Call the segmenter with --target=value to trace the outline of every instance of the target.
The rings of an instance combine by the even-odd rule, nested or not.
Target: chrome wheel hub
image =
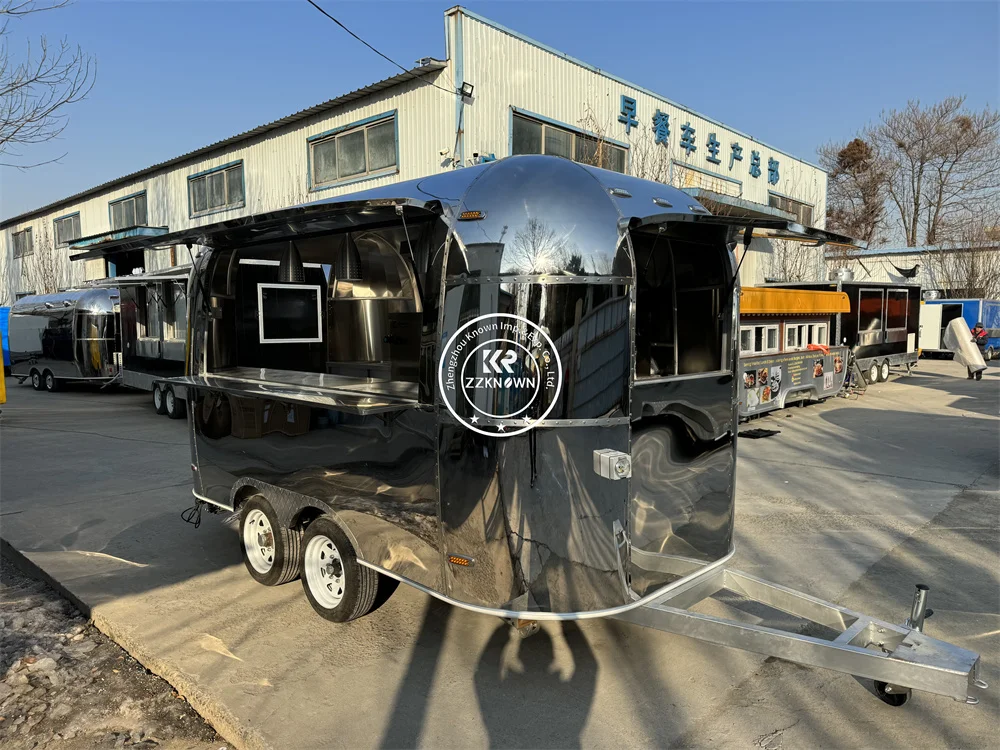
[[[324,535],[317,535],[308,542],[304,557],[304,574],[310,591],[317,602],[324,608],[333,609],[342,602],[346,589],[346,578],[342,559],[338,549],[332,540]]]
[[[257,508],[248,513],[243,531],[243,539],[247,558],[254,570],[262,574],[269,572],[274,562],[275,547],[272,527],[265,513]]]

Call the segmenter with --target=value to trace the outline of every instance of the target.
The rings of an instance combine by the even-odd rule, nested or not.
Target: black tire
[[[257,582],[267,586],[274,586],[290,582],[299,576],[301,568],[301,547],[302,533],[297,529],[290,529],[280,524],[273,508],[265,497],[257,495],[247,500],[241,508],[240,533],[241,556],[249,573]],[[266,519],[266,524],[254,524],[265,530],[258,533],[266,536],[269,528],[271,540],[261,539],[261,546],[266,547],[269,540],[271,551],[270,567],[264,570],[254,565],[254,560],[260,561],[260,557],[247,547],[247,537],[256,536],[253,529],[247,529],[248,519],[259,519],[262,514]]]
[[[31,383],[34,390],[39,391],[43,390],[43,385],[42,376],[40,372],[36,370],[32,370],[30,374]]]
[[[990,361],[996,358],[996,353],[992,347],[988,347],[986,350],[984,359],[986,361]]]
[[[886,382],[889,380],[890,372],[890,364],[888,360],[884,360],[879,367],[879,382]]]
[[[166,415],[171,419],[180,419],[184,417],[186,413],[184,401],[176,396],[170,386],[167,386],[164,391],[164,407]]]
[[[156,414],[161,415],[166,414],[166,406],[163,391],[159,384],[154,384],[152,394],[153,404]]]
[[[49,392],[54,392],[59,390],[59,384],[58,380],[51,371],[46,370],[43,374],[43,378],[45,390]]]
[[[307,598],[316,612],[325,619],[335,622],[347,622],[363,616],[372,610],[378,593],[380,576],[377,572],[358,563],[356,552],[345,534],[330,517],[319,517],[306,528],[302,541],[302,585]],[[341,597],[336,604],[319,601],[313,588],[331,590],[338,585],[334,581],[340,581]],[[329,579],[321,576],[316,565],[310,565],[311,560],[319,564],[325,561],[333,568]],[[331,543],[339,557],[339,567],[337,558],[326,555],[327,543]],[[340,577],[335,579],[336,567],[340,568]]]
[[[878,362],[873,361],[869,367],[868,371],[866,373],[865,378],[870,385],[879,382],[879,372],[880,370]]]
[[[910,697],[910,691],[906,690],[901,692],[888,692],[888,687],[887,683],[875,680],[874,685],[875,691],[878,698],[888,705],[895,707],[903,706]]]

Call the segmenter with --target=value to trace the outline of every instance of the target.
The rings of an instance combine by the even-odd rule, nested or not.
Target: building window
[[[744,326],[740,328],[740,354],[755,354],[779,352],[779,336],[778,325],[774,325],[766,325]]]
[[[147,224],[147,204],[146,193],[142,192],[110,203],[111,221],[112,230],[124,229]]]
[[[54,232],[56,243],[56,247],[65,247],[81,237],[81,231],[80,214],[76,213],[65,217],[59,218],[54,220]]]
[[[512,122],[512,154],[542,154],[560,156],[577,162],[600,167],[625,174],[627,160],[626,148],[576,131],[541,122],[515,113]]]
[[[19,258],[32,255],[34,250],[32,232],[31,228],[27,228],[19,232],[12,233],[13,243],[13,258]]]
[[[340,131],[315,137],[309,140],[309,149],[312,187],[324,187],[343,181],[391,172],[397,170],[396,118],[393,114],[376,121],[346,128]]]
[[[729,179],[716,175],[676,162],[672,162],[673,185],[681,189],[687,189],[696,188],[723,195],[738,197],[742,194],[742,183],[736,180]]]
[[[813,216],[813,207],[806,203],[773,193],[769,193],[768,198],[768,206],[796,215],[798,223],[808,226],[812,226]]]
[[[223,166],[188,177],[189,195],[189,212],[191,217],[218,211],[244,207],[245,201],[243,161],[237,163]]]

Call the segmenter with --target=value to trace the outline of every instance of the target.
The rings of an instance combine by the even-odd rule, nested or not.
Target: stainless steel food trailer
[[[168,383],[164,379],[184,375],[187,325],[187,287],[191,266],[176,266],[162,270],[112,278],[99,282],[95,286],[116,287],[120,294],[121,384],[127,387],[150,392],[156,412],[175,419],[185,416],[186,389],[182,386]],[[92,257],[95,252],[115,252],[116,242],[88,246],[87,256]]]
[[[506,619],[525,633],[540,621],[608,617],[873,679],[884,701],[899,705],[913,688],[974,701],[979,656],[923,634],[924,591],[905,625],[887,623],[732,570],[737,415],[737,287],[733,249],[740,230],[747,244],[756,224],[711,214],[691,197],[672,188],[552,157],[520,156],[245,219],[179,232],[159,241],[206,247],[197,257],[189,286],[190,344],[187,376],[172,381],[188,387],[195,509],[238,511],[243,558],[250,576],[269,586],[301,578],[305,594],[319,615],[341,623],[371,611],[380,588],[399,580],[456,606]],[[689,608],[722,589],[821,625],[826,636],[817,636],[699,614]],[[768,230],[824,238],[821,231],[767,219]]]
[[[888,381],[891,367],[905,367],[907,372],[917,364],[919,356],[918,346],[921,288],[917,285],[855,281],[850,279],[836,279],[825,282],[791,282],[772,285],[789,288],[838,291],[846,293],[850,300],[850,312],[837,314],[835,321],[835,341],[849,347],[859,370],[869,384]]]
[[[117,289],[76,289],[52,294],[26,296],[12,306],[9,321],[9,338],[12,375],[22,383],[29,377],[35,390],[56,391],[62,381],[84,381],[105,382],[113,380],[119,373],[120,355],[118,332],[119,297]]]

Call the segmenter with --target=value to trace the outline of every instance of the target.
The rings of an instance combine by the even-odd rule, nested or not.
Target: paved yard
[[[912,376],[874,387],[862,398],[786,410],[751,425],[781,430],[773,438],[740,440],[736,567],[889,620],[904,620],[916,581],[931,586],[928,633],[982,653],[988,690],[976,708],[922,693],[897,710],[881,703],[850,676],[809,669],[614,622],[549,625],[528,641],[512,641],[498,621],[453,609],[404,586],[376,613],[348,625],[332,625],[313,614],[297,582],[278,588],[260,587],[243,570],[234,525],[207,513],[199,530],[180,521],[180,512],[191,504],[189,453],[184,423],[155,416],[147,395],[76,389],[39,394],[10,380],[0,427],[0,535],[92,608],[95,623],[148,667],[171,682],[226,738],[243,747],[557,746],[916,747],[984,747],[994,743],[1000,724],[1000,520],[1000,368],[993,366],[981,382],[969,382],[954,362],[924,362]]]

